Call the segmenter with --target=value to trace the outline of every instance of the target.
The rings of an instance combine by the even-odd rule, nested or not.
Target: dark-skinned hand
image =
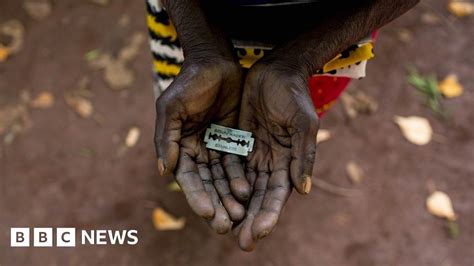
[[[311,188],[311,178],[316,148],[316,137],[319,124],[317,115],[310,97],[306,78],[299,74],[293,74],[268,63],[258,63],[250,69],[245,81],[239,123],[240,129],[252,132],[255,139],[253,151],[246,159],[246,175],[252,187],[253,191],[247,210],[246,217],[234,230],[238,235],[240,247],[244,250],[253,250],[256,241],[268,235],[275,227],[283,208],[294,186],[300,194],[308,194]]]
[[[158,157],[158,167],[161,175],[174,173],[177,181],[185,195],[187,201],[195,213],[208,220],[212,228],[219,233],[226,233],[231,229],[232,221],[239,221],[245,216],[245,208],[238,202],[247,200],[250,193],[250,187],[245,177],[239,158],[234,155],[226,155],[222,157],[218,152],[206,149],[203,139],[205,130],[213,123],[234,128],[237,124],[241,93],[241,70],[239,64],[219,58],[196,62],[192,60],[185,61],[180,73],[173,82],[156,101],[156,107],[157,117],[156,122],[155,141]]]

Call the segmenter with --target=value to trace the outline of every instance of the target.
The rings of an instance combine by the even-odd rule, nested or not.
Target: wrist
[[[193,43],[183,43],[183,50],[185,59],[193,61],[236,61],[232,51],[232,47],[224,41],[220,42],[212,42],[206,41],[200,42],[196,41]]]
[[[278,84],[287,85],[284,87],[294,87],[295,85],[298,87],[306,87],[308,78],[311,76],[307,70],[300,65],[295,62],[289,62],[284,60],[268,58],[260,61],[250,69],[249,75],[257,79],[269,81],[274,80],[272,81],[278,80]]]
[[[285,64],[280,64],[276,62],[263,61],[256,64],[252,67],[247,75],[247,80],[253,85],[248,87],[258,90],[290,90],[294,92],[301,92],[305,93],[308,92],[308,78],[305,74],[289,65]]]
[[[304,50],[300,49],[298,53],[292,51],[296,49],[289,48],[287,49],[279,49],[274,51],[270,54],[259,61],[260,64],[270,66],[273,70],[278,72],[283,76],[306,80],[316,73],[319,68],[315,59],[308,55]]]

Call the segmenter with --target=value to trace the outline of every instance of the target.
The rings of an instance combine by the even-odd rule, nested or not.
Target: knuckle
[[[307,154],[305,159],[306,163],[310,163],[311,164],[315,161],[316,155],[316,151],[313,149],[311,149]]]

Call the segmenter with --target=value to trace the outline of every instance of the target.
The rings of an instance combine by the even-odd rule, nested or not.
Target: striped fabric
[[[324,113],[335,101],[349,83],[350,79],[359,79],[364,77],[367,61],[374,57],[373,48],[373,41],[375,38],[375,33],[350,47],[330,61],[320,70],[311,77],[309,84],[315,106],[319,114]],[[184,60],[183,52],[178,39],[176,30],[162,6],[159,0],[147,0],[147,22],[150,38],[150,44],[153,56],[154,90],[156,98],[170,85],[174,78],[179,72]],[[242,67],[249,68],[266,53],[273,48],[272,46],[255,44],[238,40],[232,40],[236,54]],[[265,0],[259,1],[233,0],[228,1],[236,1],[240,4],[248,3],[262,5],[294,4],[313,1],[283,1],[273,0],[274,1]]]

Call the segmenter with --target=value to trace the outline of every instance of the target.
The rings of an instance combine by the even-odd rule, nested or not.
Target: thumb
[[[310,192],[312,184],[311,179],[313,166],[315,162],[316,146],[316,137],[319,126],[319,122],[316,113],[312,110],[314,112],[308,112],[295,119],[291,137],[291,151],[292,159],[290,163],[290,171],[291,179],[297,191],[301,194],[307,194]]]
[[[180,114],[180,108],[171,100],[163,94],[164,97],[159,97],[156,102],[156,111],[155,134],[155,147],[158,160],[157,161],[158,168],[160,175],[166,175],[174,172],[178,160],[179,152],[179,142],[181,138],[182,121]]]

